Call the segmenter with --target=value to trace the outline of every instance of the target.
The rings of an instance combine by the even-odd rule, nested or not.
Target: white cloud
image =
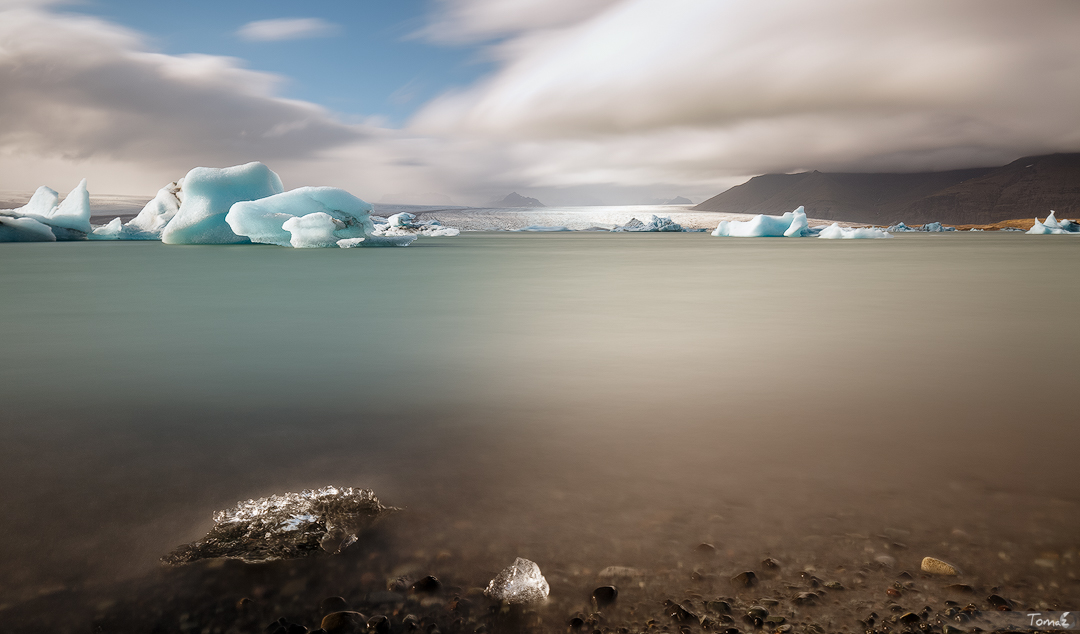
[[[326,37],[337,35],[341,30],[339,26],[319,18],[284,18],[253,21],[243,25],[236,34],[244,40],[266,42]]]
[[[603,182],[626,184],[662,181],[700,183],[730,175],[811,168],[846,170],[914,170],[1001,163],[1027,153],[1080,150],[1080,23],[1080,3],[1063,0],[958,0],[948,1],[782,0],[770,1],[623,0],[542,29],[515,22],[516,34],[496,45],[502,68],[478,86],[435,99],[413,120],[414,131],[438,137],[482,139],[512,147],[523,160],[512,165],[521,176],[539,184]],[[495,31],[505,16],[492,0],[455,0],[451,16],[428,31],[460,29],[460,39]],[[572,0],[550,0],[554,13],[571,11]]]

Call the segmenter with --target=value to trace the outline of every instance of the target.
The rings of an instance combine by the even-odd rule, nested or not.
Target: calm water
[[[0,244],[0,613],[56,593],[109,592],[110,584],[155,573],[160,555],[206,532],[212,512],[246,498],[331,484],[371,487],[386,502],[409,509],[384,544],[404,560],[446,549],[459,559],[456,569],[440,571],[472,587],[520,554],[556,570],[615,565],[682,567],[681,553],[703,540],[720,545],[732,571],[770,554],[820,563],[862,561],[874,550],[829,537],[897,531],[915,563],[933,546],[992,585],[1049,573],[1074,579],[1080,482],[1076,469],[1080,335],[1080,238],[1000,234],[901,236],[889,241],[725,240],[702,234],[464,234],[456,238],[422,240],[408,249],[296,250],[254,246],[179,247],[150,243]],[[1063,563],[1055,569],[1031,563],[1045,555]],[[1077,585],[1056,587],[1051,592],[1080,597]]]

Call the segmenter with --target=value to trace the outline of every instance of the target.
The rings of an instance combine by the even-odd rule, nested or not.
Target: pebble
[[[717,549],[713,544],[707,543],[702,543],[695,547],[695,552],[702,555],[715,555]]]
[[[931,557],[924,557],[921,564],[921,569],[925,572],[933,574],[948,576],[955,576],[959,574],[959,570],[954,566],[942,560]]]
[[[426,594],[432,594],[440,591],[442,587],[442,583],[434,576],[429,575],[412,584],[411,589],[413,593]]]
[[[762,568],[769,570],[776,570],[780,568],[780,562],[773,558],[766,558],[761,562]]]
[[[602,586],[595,589],[592,593],[592,599],[598,609],[601,609],[614,604],[618,596],[618,591],[616,587],[612,586]]]
[[[757,582],[757,575],[752,571],[745,571],[731,578],[732,584],[738,587],[746,587],[748,588],[754,586]]]
[[[328,614],[321,620],[320,627],[329,634],[353,634],[361,631],[362,627],[366,627],[367,618],[362,614],[354,611],[340,611]]]
[[[385,634],[391,631],[391,627],[389,619],[383,615],[377,615],[370,618],[366,623],[368,632],[380,634]]]
[[[887,567],[891,567],[895,565],[896,561],[892,556],[882,554],[874,557],[874,561],[882,565]]]

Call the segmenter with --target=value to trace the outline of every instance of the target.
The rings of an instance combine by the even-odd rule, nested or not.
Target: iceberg
[[[117,217],[108,223],[93,229],[92,233],[88,234],[88,238],[92,240],[115,240],[120,239],[124,232],[124,227],[121,218]]]
[[[892,235],[885,230],[874,228],[846,228],[840,227],[838,223],[835,223],[820,231],[817,238],[824,239],[871,239],[892,238]]]
[[[225,221],[236,235],[248,238],[253,242],[303,248],[336,246],[339,240],[366,237],[375,230],[370,218],[371,205],[341,189],[329,187],[303,187],[256,200],[235,202],[225,216]]]
[[[177,213],[182,202],[184,177],[161,188],[152,200],[147,203],[137,216],[125,224],[125,233],[133,239],[159,239],[164,228]]]
[[[383,221],[375,224],[374,235],[383,236],[404,236],[408,235],[432,237],[452,237],[460,234],[460,229],[449,227],[443,227],[439,221],[433,220],[426,222],[417,222],[414,213],[402,212],[390,216]]]
[[[902,232],[914,232],[919,230],[917,229],[911,228],[901,221],[894,225],[888,227],[884,230],[891,233]]]
[[[197,167],[188,172],[183,181],[183,198],[178,210],[162,231],[162,241],[168,244],[233,244],[250,242],[249,238],[235,233],[225,219],[233,205],[238,202],[257,200],[285,192],[278,175],[260,162],[252,162],[242,165],[219,169],[215,168]]]
[[[337,242],[337,246],[341,248],[370,247],[381,247],[408,246],[418,237],[414,234],[388,236],[372,235],[362,238],[341,239]]]
[[[641,221],[634,217],[624,225],[618,226],[611,230],[614,232],[680,232],[684,231],[683,227],[674,221],[669,217],[660,217],[652,214],[647,221]]]
[[[809,228],[804,207],[800,206],[796,210],[785,213],[781,216],[772,216],[760,214],[748,221],[721,221],[711,235],[718,237],[803,237],[813,234]]]
[[[1055,218],[1055,213],[1052,209],[1045,220],[1041,222],[1036,218],[1033,227],[1025,233],[1032,235],[1062,235],[1067,234],[1080,233],[1080,225],[1069,220],[1065,220],[1060,222]]]
[[[55,242],[57,238],[50,227],[30,217],[16,217],[0,215],[0,242]]]
[[[549,593],[549,585],[537,564],[529,560],[518,557],[512,565],[504,569],[493,579],[489,583],[483,594],[495,600],[511,604],[522,604],[540,601],[548,597]]]
[[[203,539],[179,547],[161,559],[165,564],[178,565],[209,558],[233,558],[249,563],[258,563],[317,555],[324,553],[338,554],[356,541],[361,533],[382,518],[400,509],[382,505],[371,490],[329,486],[316,490],[308,490],[238,503],[235,508],[214,513],[214,525]]]
[[[10,218],[27,218],[49,227],[56,240],[82,240],[91,232],[89,195],[85,178],[58,204],[58,193],[46,186],[39,187],[26,205],[19,208],[1,211],[0,215]],[[29,223],[18,223],[22,227],[31,227]],[[0,241],[9,241],[5,238],[0,237]],[[8,227],[16,227],[14,223]]]

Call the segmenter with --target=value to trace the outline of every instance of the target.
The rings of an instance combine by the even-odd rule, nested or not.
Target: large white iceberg
[[[59,198],[57,192],[46,186],[39,187],[25,206],[0,212],[0,216],[8,218],[20,218],[31,219],[42,225],[48,226],[55,239],[64,240],[82,240],[91,232],[89,195],[85,178],[69,194],[62,202],[58,203]],[[13,231],[15,226],[22,227],[21,232],[35,226],[28,223],[9,223],[5,224]],[[0,237],[0,241],[10,241],[3,236],[13,235],[11,231],[5,231]],[[40,233],[40,229],[36,228],[31,230]]]
[[[341,189],[329,187],[304,187],[260,199],[235,203],[224,218],[235,234],[249,238],[252,242],[297,247],[335,246],[340,239],[364,238],[374,232],[374,227],[370,219],[371,205]]]
[[[871,239],[892,238],[891,234],[884,230],[876,228],[848,228],[840,227],[838,223],[834,223],[817,234],[820,239]]]
[[[249,238],[235,233],[225,219],[233,205],[238,202],[256,200],[282,193],[284,189],[279,176],[262,163],[252,162],[246,164],[222,169],[201,167],[194,168],[185,176],[182,189],[184,195],[178,210],[162,231],[162,241],[168,244],[232,244],[250,242]]]
[[[796,210],[785,213],[781,216],[772,216],[760,214],[748,221],[721,221],[711,235],[719,237],[801,237],[811,235],[806,216],[804,207],[800,206]]]
[[[1055,213],[1052,209],[1045,220],[1041,222],[1036,218],[1033,227],[1025,233],[1032,235],[1052,235],[1075,234],[1080,233],[1080,225],[1069,220],[1057,221]]]

